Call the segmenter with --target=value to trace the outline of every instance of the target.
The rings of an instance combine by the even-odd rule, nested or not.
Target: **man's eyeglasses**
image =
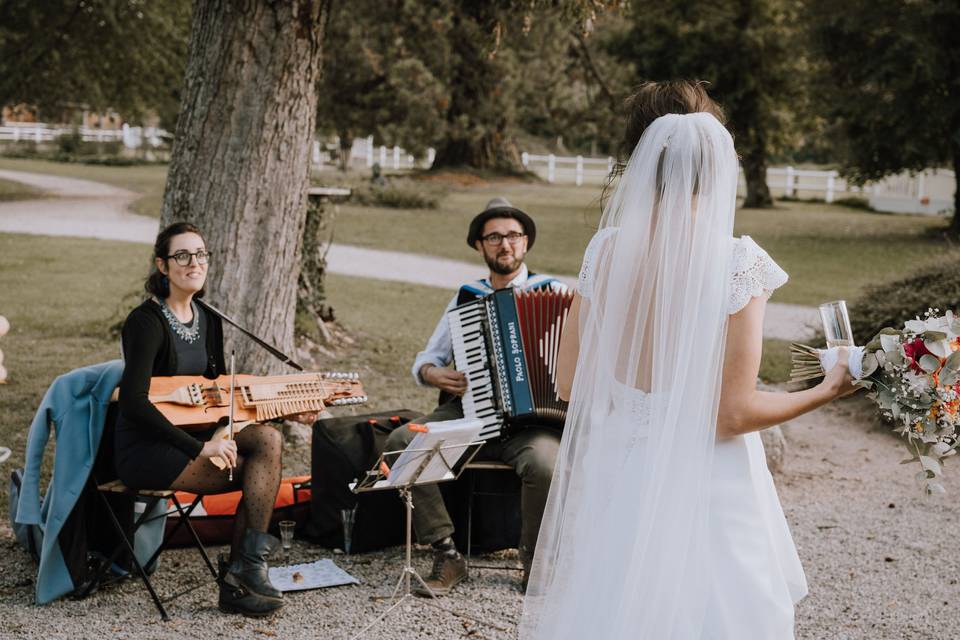
[[[203,265],[208,264],[211,255],[209,251],[201,250],[191,253],[184,250],[165,257],[167,258],[175,260],[178,265],[183,266],[189,266],[194,256],[195,257],[198,265]]]
[[[481,238],[484,243],[491,246],[499,246],[505,240],[511,244],[517,244],[527,234],[516,232],[512,232],[505,235],[498,233],[491,233]]]

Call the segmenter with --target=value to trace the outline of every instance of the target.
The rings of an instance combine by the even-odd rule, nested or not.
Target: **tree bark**
[[[522,173],[523,169],[520,153],[512,136],[512,98],[503,78],[509,72],[498,59],[496,50],[491,51],[487,43],[488,35],[480,25],[489,23],[489,3],[465,3],[464,10],[468,15],[455,14],[452,35],[456,62],[450,86],[450,103],[446,113],[447,133],[445,140],[439,144],[432,169],[466,167],[508,173]]]
[[[746,208],[766,208],[774,206],[766,178],[767,168],[765,148],[761,147],[748,150],[742,158],[742,162],[746,184],[746,196],[742,206]]]
[[[178,220],[191,221],[204,231],[208,248],[213,252],[207,287],[211,301],[248,328],[290,355],[294,347],[294,322],[306,206],[306,195],[317,104],[316,86],[321,72],[323,30],[330,0],[292,0],[288,2],[211,0],[196,0],[184,91],[161,214],[162,226]],[[236,349],[239,371],[251,373],[276,372],[285,368],[264,350],[235,332],[227,331],[227,350]]]
[[[958,127],[952,139],[951,149],[954,168],[955,180],[954,211],[949,230],[949,234],[955,238],[960,238],[960,127]]]
[[[352,149],[354,141],[354,137],[349,134],[341,132],[339,136],[339,166],[341,171],[344,172],[348,171],[350,164],[352,153]]]

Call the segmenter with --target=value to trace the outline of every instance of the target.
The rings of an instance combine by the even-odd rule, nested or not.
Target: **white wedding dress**
[[[787,276],[750,237],[733,238],[738,164],[731,135],[710,113],[662,115],[647,128],[630,158],[584,256],[579,285],[578,356],[561,445],[542,522],[519,629],[521,640],[788,640],[793,638],[793,605],[807,593],[804,575],[769,472],[758,433],[718,441],[716,431],[724,368],[728,319],[755,297],[764,297],[786,282]],[[758,326],[755,344],[763,340]]]

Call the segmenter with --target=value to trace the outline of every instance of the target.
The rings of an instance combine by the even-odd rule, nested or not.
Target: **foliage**
[[[856,344],[865,344],[883,327],[902,327],[906,322],[915,318],[931,307],[941,310],[960,310],[960,249],[952,252],[935,260],[925,267],[906,277],[869,287],[850,308],[851,325]]]
[[[143,0],[54,0],[43,2],[31,0],[1,0],[0,5],[0,105],[26,103],[38,106],[42,117],[60,118],[64,109],[87,108],[98,110],[115,109],[129,118],[156,112],[164,126],[172,127],[179,105],[179,95],[190,25],[190,1],[174,0],[162,3]]]
[[[520,157],[514,139],[520,119],[552,137],[569,125],[577,126],[576,139],[596,134],[597,124],[583,115],[596,106],[593,94],[578,79],[568,83],[565,76],[571,64],[571,32],[593,23],[599,11],[620,4],[616,1],[570,0],[559,2],[501,0],[481,3],[453,0],[425,3],[407,1],[381,2],[363,0],[341,6],[331,22],[318,115],[318,127],[339,134],[342,146],[349,146],[355,136],[373,133],[380,143],[400,145],[419,156],[430,144],[438,148],[435,167],[465,166],[514,173],[521,172]],[[568,107],[568,97],[576,100]]]
[[[643,0],[631,3],[631,19],[628,28],[610,42],[610,51],[624,62],[634,65],[636,81],[689,79],[709,81],[709,92],[724,108],[742,158],[748,190],[744,206],[768,206],[772,204],[765,180],[767,157],[789,143],[795,103],[802,99],[804,59],[796,46],[797,5],[786,0],[755,0],[746,2],[703,0],[681,3],[663,3]]]
[[[815,83],[818,108],[830,125],[827,138],[834,140],[833,152],[844,173],[855,181],[873,180],[905,170],[917,170],[952,163],[960,180],[960,37],[960,5],[954,0],[857,0],[841,3],[824,0],[807,0],[805,20],[809,26],[809,45],[818,60]],[[960,234],[960,189],[956,191],[952,231]]]
[[[366,0],[350,3],[339,3],[327,28],[323,76],[319,87],[317,129],[339,135],[342,154],[347,153],[356,136],[372,135],[382,144],[401,146],[417,157],[425,155],[427,148],[439,140],[444,126],[442,111],[448,101],[446,90],[421,59],[438,52],[422,45],[443,41],[435,35],[418,37],[416,32],[422,25],[409,14],[414,11],[430,11],[415,4],[408,6],[402,5],[398,14],[393,4]],[[341,167],[346,168],[348,157],[341,157]],[[436,24],[436,18],[426,24]]]
[[[399,209],[436,209],[439,203],[439,198],[437,193],[431,190],[425,190],[422,184],[416,184],[406,181],[391,181],[384,185],[366,184],[354,189],[350,202],[362,206],[375,206]]]

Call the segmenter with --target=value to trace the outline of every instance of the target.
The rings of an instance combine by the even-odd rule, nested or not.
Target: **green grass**
[[[159,218],[167,170],[167,165],[143,165],[124,167],[89,165],[78,163],[64,163],[42,160],[11,158],[0,157],[0,169],[24,171],[54,175],[64,177],[84,179],[101,182],[133,191],[142,195],[130,206],[134,212],[143,215]]]
[[[21,183],[13,181],[9,181],[0,179],[0,202],[18,200],[33,199],[45,197],[43,193]]]
[[[775,294],[774,301],[810,305],[833,299],[857,299],[866,285],[892,280],[939,256],[948,246],[935,232],[944,227],[944,220],[935,217],[879,214],[815,202],[779,202],[775,210],[739,209],[734,233],[750,235],[790,274],[790,282]],[[527,263],[535,270],[573,276],[579,271],[582,254],[600,219],[599,186],[553,185],[515,180],[484,183],[467,187],[424,183],[425,191],[449,190],[436,209],[402,209],[341,204],[335,227],[335,241],[362,246],[479,262],[479,255],[464,242],[469,221],[493,196],[504,195],[515,205],[528,211],[538,223],[538,237]],[[144,194],[133,206],[140,213],[158,217],[166,170],[165,166],[108,167],[0,158],[0,168],[39,172],[102,181]],[[333,171],[320,174],[316,182],[327,184],[355,184],[365,181],[362,173],[341,174]]]

